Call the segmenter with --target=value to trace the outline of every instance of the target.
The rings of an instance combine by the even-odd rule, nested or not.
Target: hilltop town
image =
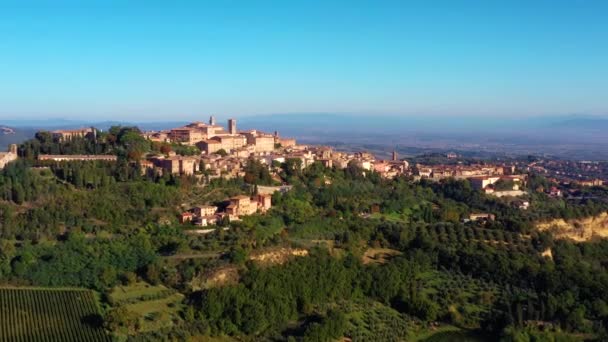
[[[473,189],[494,197],[525,197],[528,174],[532,172],[550,177],[553,186],[537,189],[552,196],[578,196],[578,191],[569,186],[602,186],[604,181],[601,177],[607,176],[604,163],[592,162],[573,162],[554,160],[513,160],[506,162],[497,162],[462,160],[457,153],[450,152],[443,156],[444,162],[425,164],[417,162],[411,165],[406,159],[400,159],[397,152],[393,151],[391,160],[378,159],[370,153],[338,151],[329,146],[301,145],[294,139],[280,136],[276,130],[273,134],[255,130],[237,130],[237,119],[228,119],[226,127],[217,123],[212,115],[206,123],[198,121],[184,126],[160,131],[136,131],[140,138],[159,148],[130,159],[130,163],[137,163],[143,176],[159,177],[166,175],[195,177],[202,186],[216,179],[233,179],[246,177],[246,167],[254,161],[266,169],[274,186],[262,194],[227,198],[228,207],[221,209],[208,203],[201,203],[180,214],[180,222],[203,226],[215,224],[227,218],[235,222],[242,216],[270,210],[272,193],[288,186],[279,176],[280,166],[288,162],[294,167],[304,169],[316,163],[326,168],[345,169],[351,166],[387,179],[404,176],[414,181],[426,180],[435,182],[447,179],[468,180]],[[41,162],[84,161],[118,162],[117,154],[48,154],[38,153],[35,158]],[[96,141],[99,130],[91,126],[82,129],[56,130],[47,133],[53,141],[66,144],[81,139]],[[11,145],[8,152],[0,153],[0,169],[18,158],[17,145]],[[529,208],[529,200],[515,201],[515,206],[521,209]],[[489,218],[490,213],[476,213],[470,219]]]

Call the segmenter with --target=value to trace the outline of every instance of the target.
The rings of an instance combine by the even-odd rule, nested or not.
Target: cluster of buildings
[[[599,177],[608,172],[608,167],[600,163],[563,161],[555,160],[506,164],[453,164],[427,165],[417,164],[412,168],[406,160],[399,160],[396,151],[389,160],[377,160],[372,154],[364,152],[341,152],[325,146],[315,146],[297,145],[296,140],[280,137],[277,131],[272,134],[256,130],[238,130],[236,119],[228,119],[226,127],[218,124],[212,115],[208,122],[194,122],[181,127],[160,131],[143,132],[142,136],[152,141],[183,144],[189,146],[196,146],[201,151],[201,155],[187,156],[176,155],[173,151],[163,155],[149,155],[141,161],[143,172],[157,174],[195,175],[209,179],[220,178],[234,178],[244,176],[247,163],[253,159],[268,167],[274,177],[279,180],[277,166],[289,160],[298,160],[303,169],[317,162],[328,168],[344,169],[353,164],[367,171],[373,171],[385,178],[391,178],[402,175],[411,176],[415,179],[439,180],[449,178],[469,180],[474,188],[489,194],[519,195],[528,175],[515,173],[515,169],[536,172],[552,177],[559,181],[582,186],[601,186],[605,182]],[[76,160],[96,160],[115,161],[117,156],[105,155],[40,155],[38,159],[55,161]],[[66,140],[75,137],[93,137],[97,131],[93,128],[82,128],[73,130],[58,130],[50,132],[57,140]],[[0,153],[0,168],[16,158],[16,152]],[[448,159],[458,158],[456,153],[447,153]],[[512,184],[511,189],[505,189],[504,184]]]
[[[508,165],[493,165],[483,164],[463,165],[459,164],[451,165],[441,165],[427,166],[418,164],[416,165],[417,175],[422,178],[426,178],[434,180],[439,180],[447,178],[466,179],[473,177],[495,176],[510,175],[515,174],[515,167]]]
[[[0,169],[3,169],[6,165],[7,164],[17,159],[18,158],[17,145],[13,144],[11,144],[7,152],[0,152]]]
[[[265,165],[272,171],[277,171],[277,166],[289,160],[299,160],[302,168],[305,168],[318,161],[326,167],[343,169],[352,163],[367,171],[374,171],[387,178],[391,178],[398,175],[411,173],[408,161],[399,161],[395,152],[391,160],[376,160],[372,154],[364,152],[351,153],[335,151],[331,147],[298,145],[294,139],[280,137],[277,131],[271,134],[256,130],[237,130],[236,119],[228,119],[226,128],[218,124],[212,115],[207,123],[196,122],[168,130],[143,132],[142,136],[154,142],[176,143],[199,147],[201,155],[186,156],[178,155],[173,152],[160,155],[149,155],[140,161],[142,172],[157,175],[168,173],[178,175],[204,175],[210,179],[243,177],[248,160],[256,160]],[[65,161],[80,160],[84,161],[93,160],[116,161],[116,156],[108,155],[38,155],[39,160]],[[57,130],[50,132],[55,139],[63,141],[78,137],[95,137],[96,131],[93,127],[69,130]],[[276,180],[280,180],[275,172]]]
[[[270,134],[255,130],[237,131],[235,119],[229,119],[227,128],[217,125],[214,117],[211,117],[208,123],[196,122],[181,127],[159,132],[145,132],[141,134],[152,141],[179,143],[190,146],[196,146],[202,151],[200,156],[179,156],[174,154],[151,156],[141,163],[150,172],[192,175],[200,172],[206,174],[210,179],[217,178],[231,178],[243,176],[245,167],[248,161],[252,159],[266,165],[273,171],[274,165],[279,165],[291,159],[300,160],[300,165],[304,168],[318,161],[326,167],[346,168],[351,162],[365,170],[378,172],[384,177],[389,178],[409,172],[409,163],[405,161],[399,161],[395,152],[391,160],[376,160],[374,156],[365,152],[348,153],[335,151],[331,147],[298,145],[294,139],[280,137],[278,133]]]
[[[38,154],[38,160],[47,161],[47,160],[54,161],[113,161],[117,161],[117,155],[60,155]]]
[[[240,220],[242,216],[246,216],[258,213],[263,213],[269,210],[272,206],[272,194],[260,194],[253,196],[240,195],[230,198],[227,205],[224,210],[220,210],[219,207],[210,205],[196,206],[181,214],[180,219],[181,224],[190,222],[195,225],[202,227],[215,224],[227,217],[231,221],[236,221]]]
[[[579,161],[557,160],[540,160],[528,164],[526,169],[533,172],[544,175],[557,183],[565,185],[571,185],[587,187],[598,186],[603,186],[608,178],[608,162]]]
[[[192,175],[200,170],[200,157],[175,155],[173,152],[166,156],[161,155],[159,156],[152,156],[140,161],[143,173],[149,173],[159,175],[166,173],[180,175]]]
[[[483,191],[487,194],[490,194],[501,191],[519,191],[525,182],[526,178],[526,175],[494,175],[492,176],[485,176],[469,177],[468,179],[474,189]],[[500,181],[506,182],[511,187],[508,189],[498,189],[494,186]]]
[[[277,166],[289,160],[299,160],[300,167],[305,168],[316,162],[321,163],[324,167],[343,169],[353,164],[367,171],[373,171],[385,178],[393,178],[400,175],[407,175],[419,179],[441,180],[446,178],[465,179],[470,180],[474,188],[490,193],[495,192],[494,185],[501,180],[514,183],[513,190],[517,192],[526,179],[524,175],[515,175],[515,167],[510,165],[489,165],[485,164],[471,165],[441,165],[427,166],[418,164],[412,169],[407,161],[399,159],[397,153],[393,152],[391,160],[377,160],[374,155],[366,152],[341,152],[325,146],[315,146],[297,145],[295,140],[280,137],[278,132],[271,134],[255,130],[238,131],[236,119],[228,119],[226,128],[218,124],[212,115],[207,123],[194,122],[181,127],[160,131],[143,132],[142,136],[152,141],[180,144],[199,147],[201,154],[193,156],[181,156],[171,152],[165,155],[148,155],[141,163],[143,172],[160,175],[167,173],[179,175],[205,175],[208,179],[221,178],[234,178],[244,176],[247,163],[253,159],[268,167],[278,181]],[[85,128],[77,130],[67,130],[53,131],[52,134],[59,139],[68,139],[76,136],[85,137],[96,133],[94,128]],[[115,160],[115,156],[63,156],[41,155],[41,160]],[[457,154],[451,153],[449,158],[456,158]]]
[[[247,158],[254,157],[265,159],[274,154],[277,149],[288,149],[296,146],[295,140],[280,137],[278,133],[270,134],[255,130],[237,131],[236,119],[228,119],[227,128],[217,124],[215,118],[211,116],[208,123],[196,122],[180,127],[162,131],[153,131],[141,133],[144,137],[152,141],[158,142],[177,143],[189,146],[195,146],[201,151],[201,155],[195,156],[179,156],[172,153],[165,156],[149,156],[141,165],[150,172],[162,173],[167,172],[174,174],[191,175],[203,170],[212,177],[224,177],[229,178],[241,176],[244,165]]]
[[[340,169],[344,169],[351,163],[366,171],[374,171],[384,178],[392,178],[399,175],[409,175],[410,171],[409,162],[402,160],[398,160],[397,152],[393,152],[391,160],[378,160],[371,153],[363,152],[354,152],[354,153],[335,151],[332,148],[323,146],[316,146],[314,147],[306,147],[305,153],[299,155],[304,158],[303,166],[307,166],[315,162],[319,162],[326,167],[330,168],[334,167]]]
[[[255,130],[238,131],[236,119],[228,119],[227,128],[217,124],[215,118],[211,116],[208,123],[198,122],[194,122],[184,126],[163,131],[155,132],[144,132],[143,135],[152,141],[179,143],[190,146],[197,146],[203,153],[208,155],[223,150],[228,153],[257,153],[274,151],[277,146],[286,147],[294,146],[296,143],[294,139],[289,139],[281,138],[277,132],[270,134]]]
[[[592,187],[593,186],[602,186],[604,185],[604,181],[600,179],[594,178],[596,179],[580,180],[574,181],[575,184],[582,186]]]
[[[428,166],[417,164],[416,166],[415,177],[420,179],[424,178],[434,180],[439,180],[449,178],[469,180],[474,189],[483,191],[488,194],[505,195],[511,195],[516,196],[524,193],[520,190],[527,180],[527,175],[515,174],[516,170],[515,166],[511,165],[497,165],[485,164],[463,165],[459,164],[451,165],[444,165]],[[506,189],[497,189],[496,186],[499,182],[504,182],[504,184],[510,184],[510,188]]]

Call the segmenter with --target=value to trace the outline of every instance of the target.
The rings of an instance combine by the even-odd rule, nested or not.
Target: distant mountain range
[[[564,120],[557,121],[549,125],[551,127],[578,129],[601,130],[608,129],[608,119],[599,117],[573,116],[573,117],[562,119]]]
[[[292,113],[288,114],[274,114],[237,117],[237,121],[242,128],[255,128],[268,130],[281,129],[296,129],[301,133],[312,130],[329,131],[344,130],[368,131],[372,129],[380,129],[384,131],[422,130],[445,131],[463,131],[528,127],[529,128],[544,128],[569,127],[589,129],[600,129],[608,127],[608,117],[584,115],[521,117],[459,116],[389,115],[338,114],[333,113]],[[22,120],[2,120],[0,124],[9,127],[23,127],[39,129],[52,129],[73,128],[93,126],[102,129],[106,129],[114,125],[133,125],[145,130],[155,130],[166,129],[186,124],[189,121],[132,121],[110,120],[105,121],[54,119],[38,120],[24,119]]]

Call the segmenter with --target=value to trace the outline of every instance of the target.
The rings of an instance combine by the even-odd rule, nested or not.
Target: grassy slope
[[[153,331],[172,326],[176,320],[180,320],[179,313],[183,306],[184,295],[170,291],[163,285],[154,286],[143,282],[139,282],[128,286],[116,286],[109,295],[115,306],[123,305],[128,311],[136,313],[140,317],[141,327],[141,332],[146,332]]]

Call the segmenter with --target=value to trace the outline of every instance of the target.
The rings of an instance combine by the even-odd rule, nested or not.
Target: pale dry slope
[[[536,227],[541,231],[551,231],[556,239],[570,239],[579,242],[588,241],[595,237],[602,238],[608,238],[608,213],[605,212],[597,216],[580,219],[567,220],[559,219],[537,223]]]

